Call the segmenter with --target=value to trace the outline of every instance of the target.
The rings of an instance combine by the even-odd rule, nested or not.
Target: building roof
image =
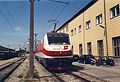
[[[85,11],[95,3],[99,0],[93,0],[89,3],[82,9],[78,12],[71,18],[66,22],[59,28],[58,27],[57,31],[61,29],[66,25],[73,20],[78,16]]]

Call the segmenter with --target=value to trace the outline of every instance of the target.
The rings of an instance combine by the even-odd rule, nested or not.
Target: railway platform
[[[15,59],[19,59],[16,57],[14,58],[9,59],[7,60],[0,60],[0,66],[12,61],[17,60]]]
[[[76,65],[74,66],[78,66],[82,68],[80,71],[80,72],[90,76],[93,77],[97,78],[98,79],[105,80],[107,82],[119,82],[120,80],[119,76],[120,78],[120,72],[119,68],[120,70],[120,65],[118,64],[114,66],[98,66],[87,64],[83,64],[76,62],[72,64]]]

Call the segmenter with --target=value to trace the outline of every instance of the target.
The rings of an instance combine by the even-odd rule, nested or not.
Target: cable
[[[55,17],[55,19],[58,19],[59,16],[62,14],[62,13],[68,5],[70,1],[70,0],[69,0],[69,2],[55,1],[55,0],[49,0],[49,1],[57,2],[57,3],[62,3],[66,5],[62,8],[62,10],[59,12],[59,14]],[[54,13],[57,9],[58,8],[58,5],[57,4],[52,14],[51,14],[50,19],[53,17]],[[47,27],[47,30],[51,28],[53,24],[52,22],[50,25],[48,26],[48,22],[47,22],[46,27]],[[42,34],[42,36],[44,35],[43,30],[41,34]],[[48,27],[47,26],[48,26]]]
[[[53,12],[50,17],[49,20],[51,20],[52,17],[53,17],[54,13],[57,9],[58,8],[58,5],[57,4]],[[46,27],[47,27],[47,29],[49,29],[49,27],[51,27],[53,23],[50,24],[50,26],[48,26],[48,24],[49,22],[47,22]],[[48,26],[48,27],[47,26]]]
[[[69,4],[66,4],[60,12],[55,19],[57,19],[62,13],[67,6]]]
[[[49,20],[53,17],[58,7],[58,4],[57,4],[54,9],[51,15],[50,16]],[[54,24],[52,23],[48,26],[49,23],[48,20],[45,27],[47,27],[47,30],[44,31],[48,31],[48,29]],[[41,34],[42,36],[40,37],[44,36],[44,35],[43,31],[44,32],[43,30]]]
[[[50,1],[59,3],[68,4],[70,3],[67,2],[60,1],[54,0],[48,0]]]
[[[62,13],[68,5],[69,4],[66,4],[59,13],[55,18],[55,19],[59,19],[58,18]],[[53,23],[52,23],[49,28],[51,28],[51,27]],[[69,0],[69,2],[70,2],[70,1]]]
[[[15,24],[17,23],[15,23],[13,15],[11,14],[4,0],[3,2],[5,7],[8,13],[8,16],[12,18],[11,19],[13,23],[13,25],[14,26],[16,27],[16,25],[14,25]]]
[[[9,21],[5,15],[0,8],[0,12],[2,16],[3,16],[8,24],[9,26],[10,24],[10,26],[13,30],[14,31],[16,32],[13,26]]]

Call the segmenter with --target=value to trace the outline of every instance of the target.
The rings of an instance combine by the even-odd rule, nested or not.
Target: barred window
[[[82,55],[83,55],[83,53],[82,44],[79,44],[79,54]]]
[[[112,39],[113,45],[113,50],[114,56],[120,56],[120,36],[118,37],[116,37]]]
[[[98,55],[100,56],[104,56],[104,51],[103,44],[103,40],[99,40],[97,41],[98,49]]]
[[[90,41],[88,44],[87,42],[87,48],[88,54],[92,54],[92,46]]]

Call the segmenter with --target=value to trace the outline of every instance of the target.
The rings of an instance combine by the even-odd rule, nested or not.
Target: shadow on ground
[[[54,73],[67,73],[72,72],[76,72],[80,70],[83,70],[85,68],[82,66],[78,66],[72,65],[69,69],[65,70],[48,70],[49,72]]]

